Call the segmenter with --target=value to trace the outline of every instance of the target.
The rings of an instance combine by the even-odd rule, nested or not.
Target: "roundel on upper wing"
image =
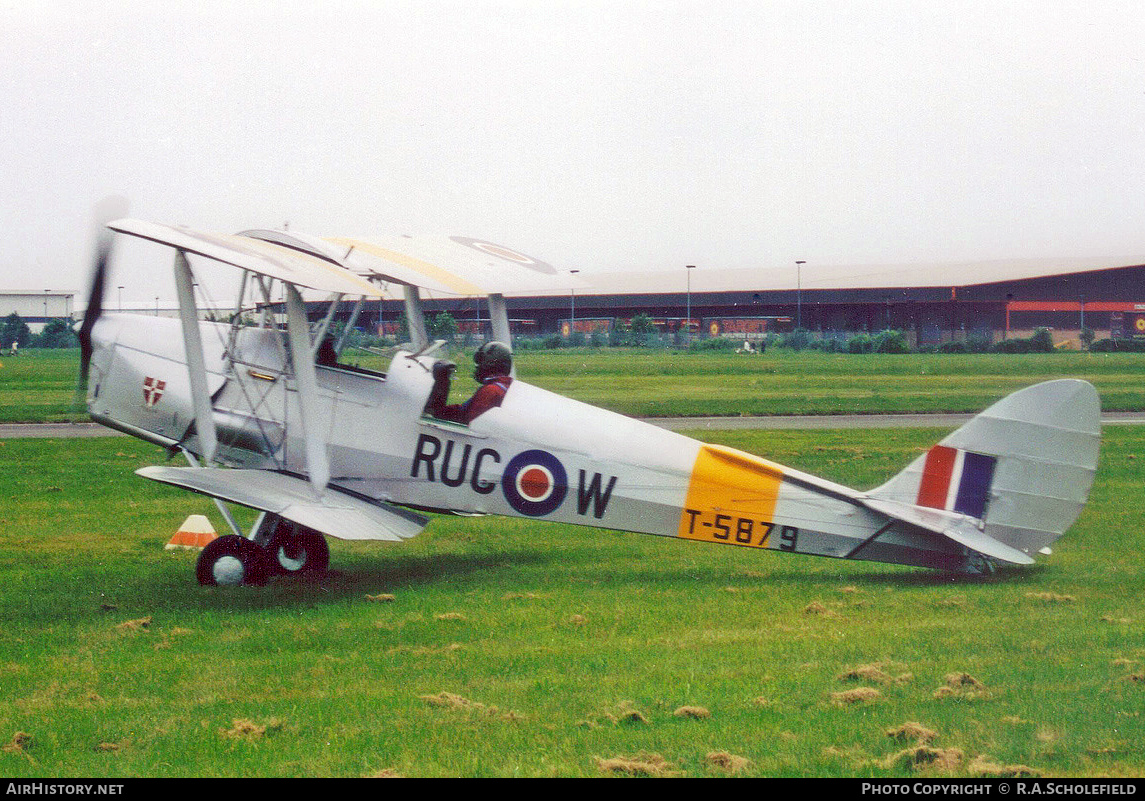
[[[503,260],[549,275],[556,275],[557,271],[553,266],[522,253],[506,247],[482,240],[459,236],[451,236],[450,240]]]
[[[558,459],[550,453],[540,450],[530,450],[521,453],[510,460],[502,477],[502,490],[511,507],[519,513],[529,516],[543,516],[559,508],[567,493],[567,473]]]

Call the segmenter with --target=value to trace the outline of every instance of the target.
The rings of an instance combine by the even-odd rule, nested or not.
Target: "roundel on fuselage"
[[[542,516],[550,513],[560,506],[566,496],[568,487],[567,474],[561,462],[554,456],[546,451],[534,449],[520,453],[508,463],[502,477],[502,490],[510,506],[519,513],[529,516]]]

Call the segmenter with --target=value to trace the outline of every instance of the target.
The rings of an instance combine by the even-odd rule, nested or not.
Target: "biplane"
[[[202,584],[262,583],[272,574],[324,570],[330,561],[326,538],[401,542],[424,530],[433,513],[510,516],[743,547],[970,572],[990,571],[996,564],[1029,565],[1072,525],[1082,509],[1094,478],[1100,444],[1099,401],[1093,386],[1080,380],[1053,380],[1020,390],[990,406],[875,489],[852,489],[735,449],[711,444],[564,397],[514,377],[498,405],[463,423],[432,414],[440,344],[427,335],[422,293],[479,298],[487,304],[493,339],[512,347],[505,295],[514,292],[566,292],[580,284],[574,275],[510,248],[470,237],[362,239],[312,236],[285,230],[250,230],[235,234],[215,234],[123,217],[107,223],[98,251],[89,304],[80,329],[87,408],[93,420],[184,456],[188,466],[158,465],[137,470],[142,477],[213,497],[233,531],[203,549],[195,571]],[[171,248],[179,319],[103,312],[112,231]],[[348,331],[366,301],[401,295],[411,341],[397,350],[384,373],[340,363],[345,338],[330,342],[336,309],[349,310]],[[228,323],[202,320],[193,265],[206,261],[241,271],[241,286]],[[230,503],[258,511],[246,532],[235,522]],[[305,296],[319,296],[326,311],[313,320]]]

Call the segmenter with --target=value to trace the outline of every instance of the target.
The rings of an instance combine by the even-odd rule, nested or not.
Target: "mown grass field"
[[[1145,458],[1145,428],[1110,427],[1092,500],[1076,526],[1039,565],[977,580],[920,570],[752,551],[543,523],[442,517],[407,545],[332,543],[332,572],[319,579],[278,578],[266,587],[203,588],[194,583],[192,554],[164,552],[163,545],[188,513],[207,513],[222,526],[209,501],[136,478],[131,470],[162,459],[158,449],[127,439],[0,441],[0,666],[0,776],[368,776],[387,771],[407,776],[599,776],[622,764],[687,776],[725,775],[731,756],[747,759],[737,776],[848,776],[970,775],[1030,769],[1046,776],[1139,776],[1145,773],[1145,543],[1140,465]],[[851,485],[872,487],[943,433],[917,430],[706,432],[706,436]],[[929,753],[885,733],[910,721],[931,731]],[[834,694],[868,687],[866,699],[847,704]],[[703,707],[709,717],[676,716],[681,707]],[[913,760],[934,752],[931,774]]]
[[[974,412],[1013,390],[1049,378],[1074,377],[1089,380],[1098,388],[1104,410],[1145,411],[1145,354],[1095,354],[1087,353],[955,355],[951,354],[857,355],[775,350],[752,356],[713,352],[681,352],[640,349],[574,349],[550,351],[522,351],[517,355],[519,376],[524,380],[583,401],[634,416],[752,415],[905,412]],[[74,400],[79,351],[30,351],[16,358],[0,358],[0,422],[30,422],[87,419]],[[458,351],[452,355],[460,366],[454,385],[454,399],[466,398],[473,387],[471,353]],[[362,365],[385,371],[388,361],[370,355]]]

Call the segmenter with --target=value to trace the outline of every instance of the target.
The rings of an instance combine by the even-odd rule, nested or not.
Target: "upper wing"
[[[135,219],[120,219],[108,225],[113,230],[166,245],[305,288],[368,297],[384,297],[383,291],[365,279],[374,277],[443,294],[473,296],[477,295],[563,292],[587,286],[572,273],[515,250],[483,240],[460,236],[415,239],[403,236],[363,239],[336,237],[320,238],[290,231],[250,230],[235,234],[211,233]]]
[[[537,292],[562,292],[587,286],[572,273],[515,250],[483,240],[460,236],[421,238],[396,236],[365,239],[333,237],[322,240],[342,249],[346,266],[364,275],[371,275],[437,292],[455,295],[508,295]]]
[[[134,219],[122,219],[109,223],[108,227],[116,231],[163,244],[297,286],[321,291],[379,298],[384,297],[383,291],[339,262],[333,256],[254,238],[249,236],[199,232],[182,226],[174,226]]]

